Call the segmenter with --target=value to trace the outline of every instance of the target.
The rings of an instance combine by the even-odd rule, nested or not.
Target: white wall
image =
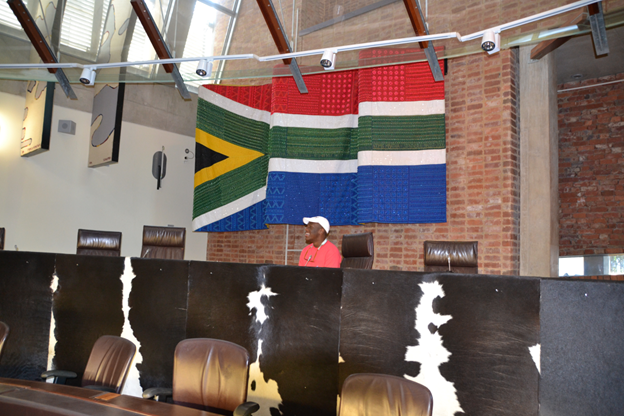
[[[194,137],[180,135],[126,122],[122,123],[119,162],[108,166],[88,168],[89,133],[91,114],[59,106],[54,106],[51,138],[49,151],[29,157],[20,157],[20,142],[24,104],[23,97],[0,92],[0,227],[6,227],[5,250],[15,250],[16,245],[20,251],[76,253],[77,232],[79,228],[122,232],[122,256],[140,256],[143,225],[171,225],[187,227],[185,260],[206,260],[207,234],[191,232],[193,193],[194,160],[185,160],[185,148],[194,151]],[[160,150],[163,145],[167,159],[166,175],[160,190],[156,189],[156,180],[152,175],[152,159],[155,152]],[[76,135],[58,133],[58,120],[73,120],[76,124]]]

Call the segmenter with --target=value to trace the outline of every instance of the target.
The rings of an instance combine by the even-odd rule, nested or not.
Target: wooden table
[[[5,416],[59,416],[64,415],[79,416],[83,415],[114,416],[134,416],[138,415],[161,416],[219,416],[213,413],[185,407],[129,396],[70,386],[52,384],[43,382],[0,378],[0,415]]]

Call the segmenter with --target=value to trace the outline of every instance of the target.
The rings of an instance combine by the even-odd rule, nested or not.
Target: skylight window
[[[21,26],[19,22],[10,8],[6,1],[0,1],[0,24],[7,26],[14,29],[20,29],[21,31]]]
[[[217,15],[217,11],[213,8],[201,2],[196,2],[193,15],[183,55],[183,57],[201,57],[213,55],[214,39],[214,28]],[[180,67],[181,74],[194,73],[197,66],[197,62],[183,62]],[[192,82],[187,82],[188,85],[199,86],[207,82],[205,81],[196,81]]]

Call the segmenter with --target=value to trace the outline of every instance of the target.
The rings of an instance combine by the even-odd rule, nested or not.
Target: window
[[[198,1],[195,5],[194,11],[184,50],[183,57],[200,57],[213,55],[214,37],[214,28],[217,15],[217,11],[212,7]],[[182,75],[195,73],[198,62],[183,62],[180,67],[180,71]],[[185,83],[188,85],[198,87],[206,82],[204,79],[199,81],[191,81]]]
[[[66,4],[61,27],[61,45],[63,51],[72,54],[76,54],[76,52],[83,57],[93,61],[96,57],[108,10],[110,0],[68,0]]]
[[[10,8],[6,1],[0,1],[0,24],[7,26],[14,29],[20,29],[21,31],[21,26],[19,22]]]
[[[559,277],[572,276],[584,276],[584,257],[559,257]]]

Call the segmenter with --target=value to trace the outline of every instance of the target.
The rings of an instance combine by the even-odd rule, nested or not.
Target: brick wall
[[[517,127],[516,85],[518,66],[518,50],[506,50],[492,56],[482,54],[450,60],[446,80],[447,166],[447,224],[371,224],[363,226],[349,226],[333,227],[330,240],[340,247],[341,236],[345,234],[372,231],[375,239],[375,269],[423,270],[423,241],[428,240],[477,240],[479,244],[479,268],[481,273],[502,274],[517,274],[519,270],[519,142]],[[212,233],[208,234],[207,260],[236,262],[284,264],[285,248],[289,248],[288,264],[296,264],[300,250],[305,246],[303,239],[303,225],[272,225],[268,230],[230,233]]]
[[[560,90],[585,86],[589,87],[559,93],[559,183],[560,205],[560,255],[607,254],[624,252],[624,160],[622,152],[624,148],[624,82],[591,86],[616,81],[624,81],[624,73],[614,76],[561,85]]]

